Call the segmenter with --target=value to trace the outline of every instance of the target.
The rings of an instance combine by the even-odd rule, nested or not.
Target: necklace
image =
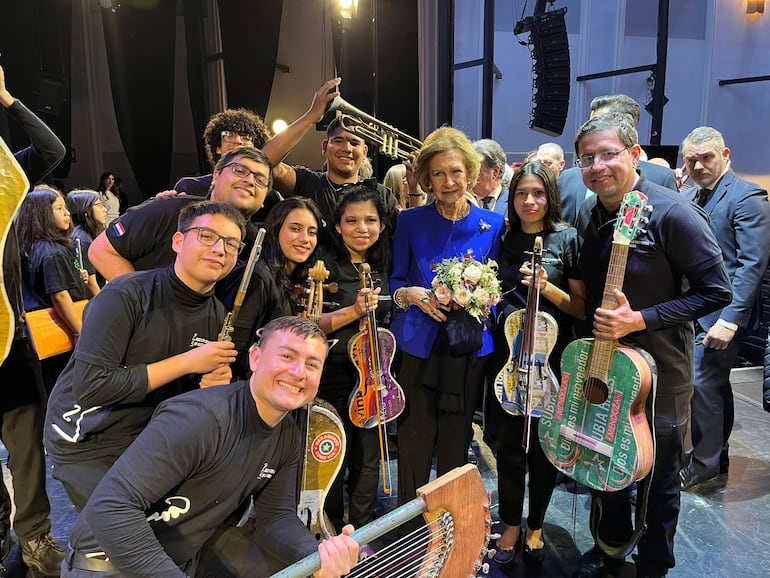
[[[467,200],[463,199],[463,203],[458,212],[456,216],[453,217],[447,216],[443,213],[438,203],[434,204],[437,211],[442,217],[455,223],[459,220],[467,216],[470,211],[470,205]]]

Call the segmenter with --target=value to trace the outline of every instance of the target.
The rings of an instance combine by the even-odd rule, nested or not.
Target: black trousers
[[[73,463],[60,463],[54,464],[52,476],[61,482],[73,504],[80,513],[83,509],[98,484],[106,474],[116,459],[114,458],[103,461],[84,461]]]
[[[529,444],[529,452],[525,453],[523,446],[525,423],[525,417],[509,415],[498,405],[497,421],[499,429],[499,445],[497,455],[498,487],[499,497],[499,514],[502,521],[509,526],[517,526],[521,524],[525,494],[525,481],[528,471],[529,505],[527,528],[531,530],[542,529],[545,516],[556,482],[557,470],[547,459],[538,440],[538,418],[532,418],[530,427]]]
[[[482,357],[472,361],[469,356],[462,371],[451,377],[463,384],[463,412],[453,413],[442,412],[439,408],[440,389],[429,388],[424,385],[425,375],[429,361],[403,353],[398,379],[405,393],[406,407],[398,422],[397,434],[398,444],[398,504],[402,505],[415,498],[417,489],[428,482],[435,452],[437,472],[439,476],[466,463],[471,435],[473,417],[482,388],[488,357]]]
[[[374,520],[374,509],[378,493],[380,458],[378,428],[366,429],[353,426],[349,418],[348,396],[325,399],[335,407],[343,423],[347,440],[347,447],[342,469],[330,488],[325,500],[325,510],[338,533],[344,525],[344,494],[346,489],[348,496],[348,522],[358,528]]]
[[[42,380],[39,359],[26,338],[13,341],[9,355],[0,368],[0,383],[4,385],[0,406],[0,435],[8,453],[8,466],[12,476],[16,509],[13,527],[20,540],[32,539],[50,531],[50,506],[45,487],[46,466],[42,438],[44,411],[41,398]],[[4,484],[0,482],[0,523],[9,524],[10,512],[10,497]]]
[[[655,456],[653,473],[638,484],[637,503],[640,503],[647,484],[651,484],[646,518],[647,530],[640,539],[635,557],[638,574],[663,574],[675,565],[674,550],[674,540],[680,508],[680,494],[678,473],[682,466],[684,453],[684,441],[689,411],[689,397],[686,392],[672,395],[658,395],[656,400],[655,433]],[[599,537],[610,546],[621,546],[631,537],[633,530],[629,488],[618,492],[601,494],[603,511],[598,529]],[[591,523],[593,528],[598,511],[592,506]],[[636,511],[637,520],[640,512]]]

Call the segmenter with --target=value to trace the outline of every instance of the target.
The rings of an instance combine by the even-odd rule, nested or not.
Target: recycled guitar
[[[578,339],[567,346],[562,356],[562,379],[560,392],[544,407],[539,425],[539,438],[545,454],[558,470],[589,488],[601,491],[619,491],[647,475],[651,469],[654,455],[652,438],[645,414],[645,404],[653,382],[654,363],[648,353],[608,339]],[[614,309],[618,306],[613,290],[622,289],[629,248],[639,229],[646,206],[646,196],[636,190],[625,195],[616,221],[609,266],[604,289],[601,308]]]

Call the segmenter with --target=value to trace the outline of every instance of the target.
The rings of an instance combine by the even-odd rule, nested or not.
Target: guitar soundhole
[[[598,378],[590,377],[584,383],[583,389],[584,397],[587,401],[595,405],[600,405],[605,402],[608,396],[608,388],[606,384]]]

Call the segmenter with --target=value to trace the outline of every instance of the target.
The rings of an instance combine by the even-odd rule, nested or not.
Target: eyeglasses
[[[593,167],[596,160],[600,165],[604,165],[614,160],[623,152],[630,148],[628,146],[617,151],[604,151],[596,155],[585,155],[576,160],[575,164],[582,169],[589,169]]]
[[[231,237],[227,237],[220,235],[213,230],[207,227],[192,227],[180,232],[185,234],[191,231],[196,231],[198,241],[205,246],[214,247],[221,239],[223,242],[225,253],[235,255],[239,254],[246,245],[238,239]]]
[[[267,189],[269,185],[269,178],[259,173],[250,170],[245,166],[237,162],[233,162],[225,165],[222,168],[230,167],[233,174],[240,178],[246,179],[249,175],[253,175],[255,183],[257,186],[263,189]]]
[[[248,146],[253,146],[253,136],[246,134],[240,134],[235,132],[229,131],[221,131],[221,140],[226,143],[230,144],[234,144]]]

